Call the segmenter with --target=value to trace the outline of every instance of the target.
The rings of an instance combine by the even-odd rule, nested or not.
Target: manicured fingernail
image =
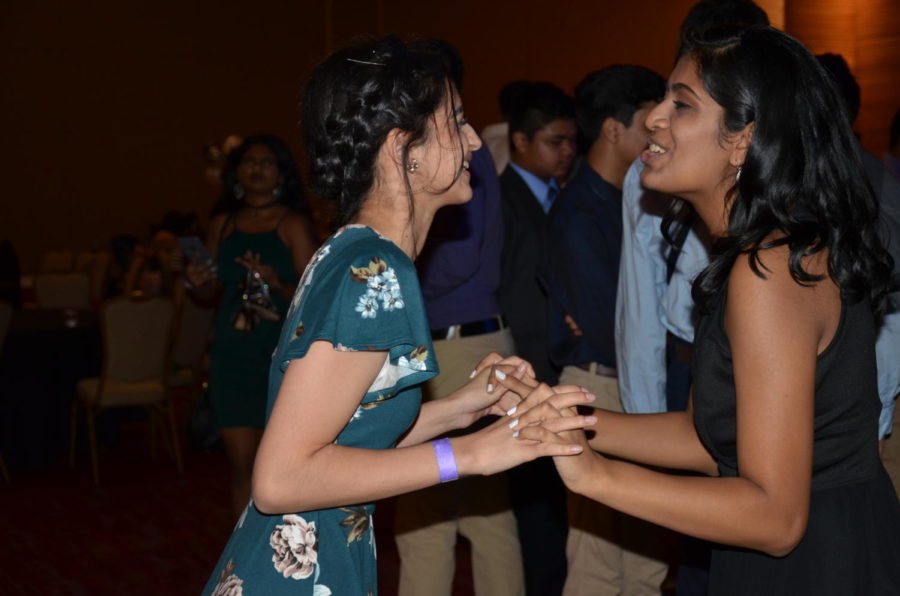
[[[493,384],[488,384],[487,387],[487,392],[489,393],[493,392],[494,387]]]
[[[591,425],[596,424],[598,420],[596,416],[586,416],[584,420],[586,424]]]
[[[508,427],[511,428],[511,429],[516,427],[519,423],[519,420],[520,419],[516,418],[508,424]]]
[[[589,402],[595,401],[596,397],[593,393],[587,392],[586,391],[586,395],[587,397]]]
[[[507,416],[511,416],[515,414],[517,410],[517,406],[513,406],[513,407],[508,410],[507,410],[506,414]]]
[[[500,381],[505,380],[507,376],[503,371],[499,370],[495,370],[495,375]]]
[[[568,450],[569,452],[574,454],[581,453],[583,449],[582,450],[582,446],[576,445],[572,445],[574,446],[569,446]]]
[[[470,374],[469,379],[473,378],[477,375],[478,371],[477,370],[473,370]]]
[[[519,431],[514,431],[513,435],[513,438],[518,438],[519,436]]]

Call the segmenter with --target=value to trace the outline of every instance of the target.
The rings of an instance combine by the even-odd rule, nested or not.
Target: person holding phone
[[[251,473],[265,418],[268,367],[285,312],[299,276],[316,247],[299,173],[287,146],[279,137],[255,134],[230,153],[223,177],[223,193],[213,210],[205,253],[197,253],[185,269],[186,279],[194,298],[218,301],[212,340],[209,387],[215,425],[220,430],[229,466],[232,507],[238,514],[249,498]]]

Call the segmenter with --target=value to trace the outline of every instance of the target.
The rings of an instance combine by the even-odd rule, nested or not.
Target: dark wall
[[[9,237],[18,249],[26,272],[34,272],[44,250],[51,248],[85,249],[114,233],[127,232],[145,236],[166,210],[196,211],[205,217],[215,197],[202,175],[201,147],[230,133],[274,132],[298,147],[297,102],[303,78],[326,51],[357,35],[395,33],[441,37],[459,46],[468,70],[464,102],[477,129],[499,118],[495,97],[503,83],[514,78],[547,79],[569,90],[585,73],[612,63],[639,63],[668,75],[676,48],[678,27],[694,0],[571,0],[555,3],[544,0],[462,0],[442,3],[407,0],[290,0],[159,2],[0,0],[0,124],[5,145],[1,161],[5,195],[0,211],[0,237]],[[785,0],[759,1],[782,24]],[[896,21],[898,0],[877,0],[894,8],[889,16]]]
[[[583,0],[570,3],[550,19],[545,1],[425,3],[408,0],[299,2],[289,0],[166,2],[126,2],[103,0],[91,2],[8,0],[0,2],[0,50],[3,86],[0,95],[0,122],[6,147],[1,161],[6,193],[0,213],[0,235],[12,238],[27,271],[34,271],[43,251],[49,248],[86,248],[118,231],[144,235],[167,209],[193,210],[205,216],[215,196],[202,178],[201,146],[230,133],[275,132],[297,147],[297,101],[302,79],[329,48],[359,34],[397,32],[442,37],[460,46],[468,71],[466,105],[476,127],[497,119],[495,96],[503,82],[515,77],[548,79],[568,89],[586,72],[613,62],[628,61],[646,64],[666,74],[675,48],[677,26],[692,1],[633,0],[626,6]]]

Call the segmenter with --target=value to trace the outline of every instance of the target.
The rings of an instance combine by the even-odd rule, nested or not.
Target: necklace
[[[244,207],[249,213],[251,217],[255,217],[259,215],[263,211],[268,209],[278,204],[278,200],[274,200],[267,203],[260,205],[252,205],[246,204]]]

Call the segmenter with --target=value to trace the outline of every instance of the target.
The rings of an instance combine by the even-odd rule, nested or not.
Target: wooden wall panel
[[[855,127],[865,148],[880,157],[887,147],[889,122],[900,106],[900,0],[786,0],[785,7],[786,30],[799,39],[814,53],[839,53],[845,57],[861,87],[861,111]]]
[[[879,157],[887,150],[890,121],[900,108],[900,0],[857,0],[857,67],[856,74],[862,90],[862,102],[861,113],[856,127],[866,147]]]

